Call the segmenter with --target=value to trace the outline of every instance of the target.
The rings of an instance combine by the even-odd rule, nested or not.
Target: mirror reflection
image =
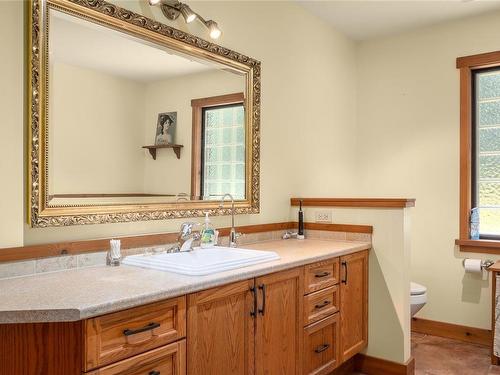
[[[221,194],[230,193],[238,200],[246,199],[247,125],[245,107],[246,78],[244,74],[214,62],[189,56],[109,28],[51,9],[49,13],[50,35],[49,39],[48,90],[48,114],[50,126],[48,130],[48,194],[50,206],[119,204],[156,203],[219,199]]]

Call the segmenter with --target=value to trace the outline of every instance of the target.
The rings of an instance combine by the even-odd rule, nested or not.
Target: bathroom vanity
[[[280,260],[206,276],[192,277],[128,266],[96,268],[0,281],[0,287],[31,291],[31,300],[18,298],[11,306],[7,304],[0,309],[0,322],[10,324],[0,324],[0,374],[90,374],[94,375],[137,374],[159,375],[173,374],[327,374],[367,346],[368,288],[368,255],[371,244],[360,242],[308,240],[281,240],[257,243],[247,247],[254,249],[273,249],[281,256]],[[31,285],[37,285],[41,294],[37,297]],[[62,290],[49,292],[58,284]],[[88,277],[87,284],[81,281]]]

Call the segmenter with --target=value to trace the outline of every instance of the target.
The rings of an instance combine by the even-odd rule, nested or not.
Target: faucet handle
[[[185,222],[181,224],[181,228],[179,234],[179,239],[185,239],[189,237],[192,234],[193,230],[194,227],[200,225],[199,223],[191,222]]]

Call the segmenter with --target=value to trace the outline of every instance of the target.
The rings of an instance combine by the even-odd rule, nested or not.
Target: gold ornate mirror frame
[[[246,110],[246,199],[235,202],[236,214],[250,214],[259,212],[260,186],[260,83],[261,69],[260,62],[246,56],[112,4],[101,0],[31,0],[29,4],[28,47],[29,68],[28,81],[29,163],[28,167],[29,199],[29,223],[34,227],[43,227],[169,219],[202,216],[206,210],[219,215],[230,214],[230,209],[218,209],[218,202],[208,201],[144,204],[125,204],[90,206],[49,206],[48,201],[48,51],[48,9],[55,9],[98,24],[109,27],[189,55],[218,62],[244,74],[246,78],[245,106]]]

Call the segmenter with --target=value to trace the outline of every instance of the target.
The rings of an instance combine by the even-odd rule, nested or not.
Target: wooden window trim
[[[459,238],[454,243],[463,251],[485,253],[500,253],[500,241],[490,240],[471,240],[469,234],[469,220],[471,208],[472,188],[472,126],[473,122],[472,115],[472,81],[473,71],[498,66],[500,66],[500,51],[493,52],[456,58],[456,66],[460,71],[460,210]]]
[[[242,92],[230,94],[196,99],[191,100],[192,112],[192,147],[191,170],[191,200],[201,200],[201,163],[202,119],[202,114],[203,108],[234,104],[240,103],[244,104],[244,93]]]

